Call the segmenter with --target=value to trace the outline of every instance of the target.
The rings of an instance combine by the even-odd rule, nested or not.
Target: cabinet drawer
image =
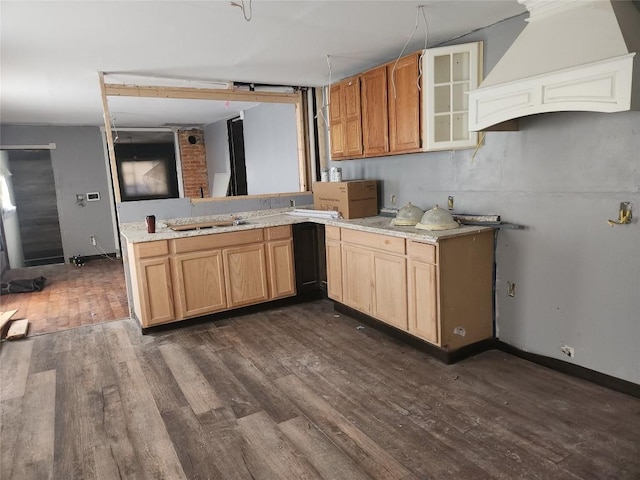
[[[269,227],[265,229],[266,235],[266,240],[272,240],[287,239],[291,237],[291,225],[285,225],[283,226],[273,227]]]
[[[164,240],[150,242],[138,243],[134,245],[135,256],[139,259],[157,256],[168,255],[169,253],[168,242]]]
[[[338,242],[341,238],[341,234],[340,230],[342,230],[338,227],[332,226],[326,226],[325,229],[326,240],[338,240]]]
[[[235,232],[203,235],[172,240],[172,253],[185,253],[189,252],[227,247],[260,242],[264,241],[264,233],[262,228]]]
[[[414,260],[426,263],[435,264],[436,262],[436,246],[429,244],[410,241],[407,244],[407,252],[410,258]]]
[[[394,253],[405,254],[405,239],[386,235],[378,234],[347,229],[342,229],[342,241]]]

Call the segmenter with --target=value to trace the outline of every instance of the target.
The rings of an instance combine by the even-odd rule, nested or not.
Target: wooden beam
[[[98,72],[99,77],[104,120],[105,128],[111,172],[111,177],[113,185],[113,190],[115,202],[116,204],[121,203],[121,199],[119,182],[114,145],[111,123],[106,91],[106,86],[104,82],[104,72]]]
[[[206,100],[237,101],[247,102],[266,103],[293,103],[295,104],[299,102],[299,92],[293,93],[262,92],[256,91],[233,90],[223,89],[213,89],[186,87],[170,87],[115,84],[105,84],[105,92],[106,96],[162,98]]]
[[[306,151],[306,144],[307,144],[305,132],[305,117],[306,113],[303,102],[302,91],[298,91],[298,101],[295,105],[296,116],[297,132],[299,180],[300,191],[308,191],[309,187],[307,171],[307,164],[308,166]]]

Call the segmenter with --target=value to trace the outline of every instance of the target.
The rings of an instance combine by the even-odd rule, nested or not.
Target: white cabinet
[[[423,97],[423,149],[427,151],[474,148],[478,141],[478,133],[469,131],[469,100],[467,92],[477,88],[482,78],[482,42],[469,43],[425,50],[423,56],[423,75],[422,79]]]

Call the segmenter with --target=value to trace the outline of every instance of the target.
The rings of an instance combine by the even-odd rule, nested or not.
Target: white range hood
[[[469,92],[469,130],[476,131],[487,129],[502,122],[533,114],[561,111],[581,111],[616,112],[640,109],[640,54],[634,53],[640,51],[640,12],[631,0],[612,1],[602,0],[517,0],[529,10],[528,24],[497,64],[477,89]]]

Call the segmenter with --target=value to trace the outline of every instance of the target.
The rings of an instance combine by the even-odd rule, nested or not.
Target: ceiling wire
[[[418,5],[416,11],[415,24],[410,36],[404,45],[400,53],[393,66],[391,76],[394,98],[396,98],[396,94],[395,73],[397,65],[399,61],[402,57],[407,47],[413,38],[417,30],[421,13],[426,29],[424,43],[424,49],[426,49],[428,40],[429,30],[426,15],[424,10],[426,6],[422,5]],[[420,89],[420,78],[422,75],[422,66],[420,61],[419,66],[418,89]]]
[[[244,18],[247,22],[251,21],[252,17],[252,0],[249,0],[248,7],[249,5],[249,13],[247,16],[245,2],[244,0],[240,0],[240,3],[234,2],[236,1],[231,1],[230,4],[232,6],[239,7],[242,11]]]
[[[332,70],[331,57],[327,53],[326,57],[326,61],[328,66],[328,71],[327,80],[326,84],[322,88],[322,104],[315,116],[316,120],[319,114],[327,127],[330,127],[327,119],[324,114],[325,108],[329,108],[330,100],[330,94],[329,90],[331,86],[332,80]]]

